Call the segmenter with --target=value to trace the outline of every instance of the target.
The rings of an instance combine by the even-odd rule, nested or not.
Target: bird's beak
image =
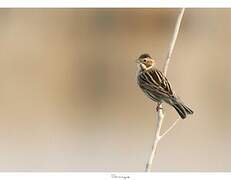
[[[141,60],[137,59],[136,58],[135,63],[139,63],[140,61]]]

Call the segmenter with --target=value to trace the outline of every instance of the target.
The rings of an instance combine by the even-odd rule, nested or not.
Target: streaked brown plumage
[[[140,87],[147,96],[154,101],[160,103],[165,102],[174,107],[182,119],[186,118],[187,114],[193,114],[193,112],[191,109],[184,105],[182,101],[175,94],[169,82],[162,72],[156,68],[155,64],[155,60],[151,58],[149,54],[142,54],[137,60],[138,65],[139,67],[139,71],[137,77],[137,82]]]

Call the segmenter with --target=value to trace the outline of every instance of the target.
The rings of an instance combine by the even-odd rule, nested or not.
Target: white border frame
[[[112,8],[110,7],[117,8],[172,8],[178,8],[182,7],[189,8],[187,7],[196,8],[227,8],[231,7],[231,1],[229,0],[0,0],[0,8]]]
[[[199,179],[206,180],[204,179],[212,180],[216,180],[220,179],[225,180],[230,180],[231,176],[231,173],[125,173],[127,172],[121,173],[37,173],[29,172],[27,173],[0,173],[0,178],[4,180],[32,180],[30,179],[37,180],[45,179],[52,180],[84,180],[88,179],[95,180],[145,180],[151,180],[155,179],[162,180],[170,180],[168,179],[175,180],[173,179],[180,180],[186,180],[184,179],[192,180],[196,180],[194,179],[201,180]]]

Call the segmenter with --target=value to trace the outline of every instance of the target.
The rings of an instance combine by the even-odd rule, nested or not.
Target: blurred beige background
[[[136,84],[136,65],[134,61],[141,53],[148,52],[158,61],[158,65],[162,68],[172,34],[178,11],[177,9],[0,9],[0,156],[0,171],[143,171],[152,146],[155,123],[155,104],[146,98]],[[154,171],[231,171],[231,117],[230,113],[231,87],[231,62],[230,58],[231,44],[231,9],[186,9],[182,24],[168,73],[168,77],[178,95],[195,111],[194,115],[179,123],[172,132],[160,142],[153,168]],[[165,129],[177,118],[176,112],[166,105]]]

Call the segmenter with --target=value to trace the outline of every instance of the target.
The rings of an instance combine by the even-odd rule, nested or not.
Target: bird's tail
[[[173,106],[178,113],[182,119],[185,119],[188,113],[189,114],[193,114],[193,111],[188,107],[178,100],[176,98],[173,102],[172,106]]]

